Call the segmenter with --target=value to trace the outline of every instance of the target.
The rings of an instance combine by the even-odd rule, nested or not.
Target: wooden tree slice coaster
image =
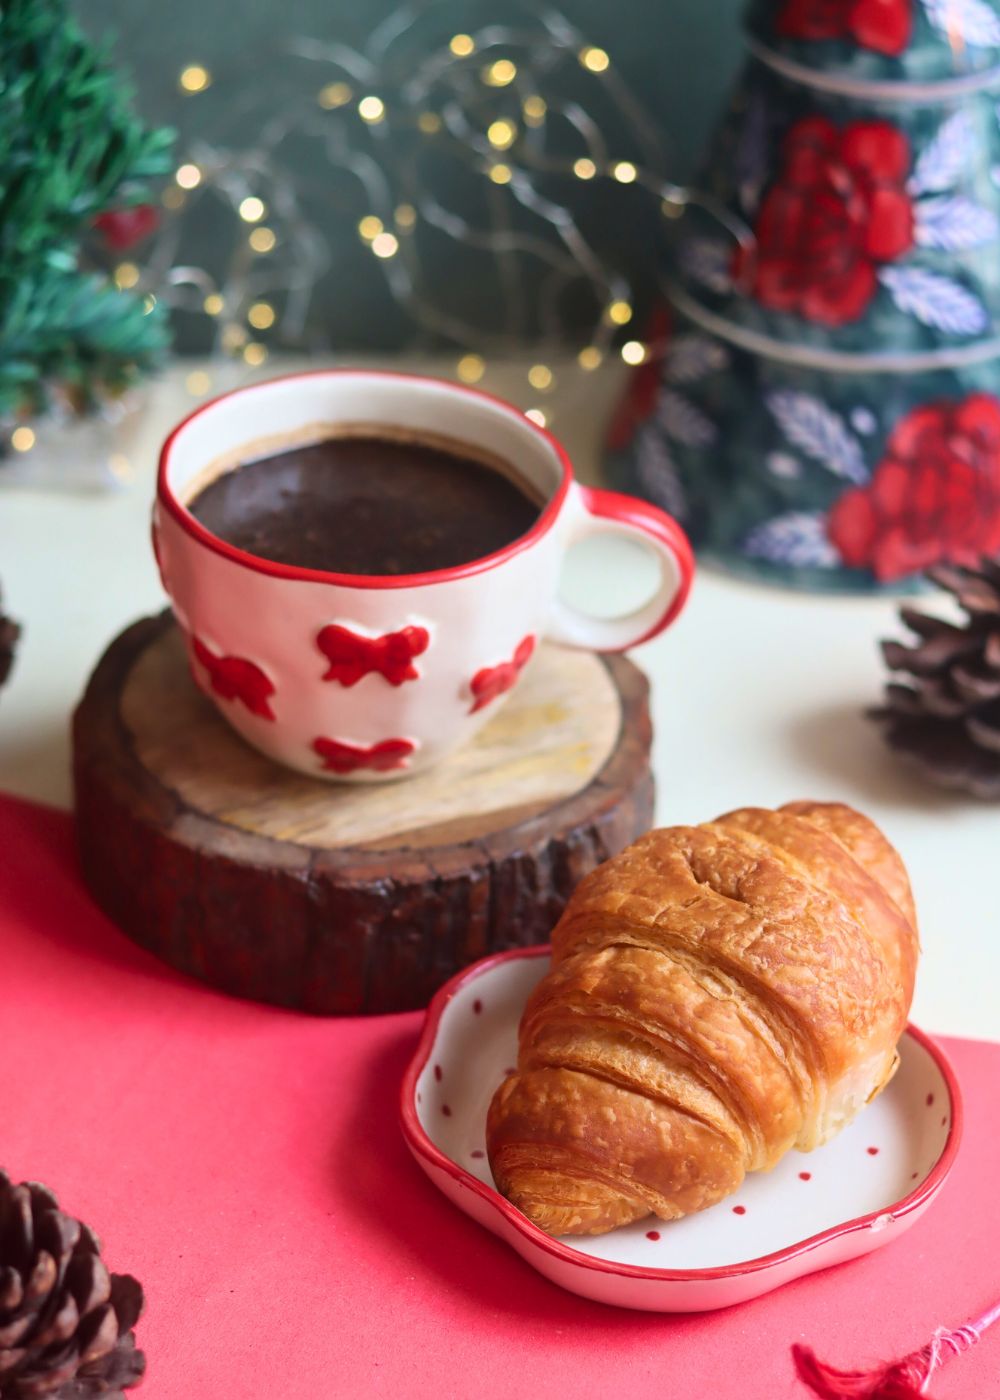
[[[653,804],[647,682],[637,667],[622,659],[542,645],[511,698],[471,742],[429,772],[388,784],[337,785],[281,768],[243,743],[191,680],[181,636],[168,614],[137,622],[111,644],[92,676],[74,719],[74,772],[78,837],[84,875],[98,902],[126,933],[174,966],[231,993],[322,1014],[374,1013],[417,1008],[455,971],[490,952],[545,941],[578,879],[649,827]]]

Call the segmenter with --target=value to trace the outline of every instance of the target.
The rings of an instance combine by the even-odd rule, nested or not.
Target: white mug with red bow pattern
[[[161,453],[153,532],[160,574],[187,644],[194,678],[229,723],[251,744],[282,764],[320,778],[369,781],[398,778],[425,769],[475,733],[514,688],[542,637],[574,647],[616,652],[655,636],[677,616],[689,590],[693,567],[687,540],[672,518],[642,501],[576,484],[565,450],[552,436],[513,407],[478,391],[429,378],[367,371],[331,370],[294,375],[239,389],[197,409],[171,433]],[[347,423],[440,435],[510,463],[545,503],[533,528],[495,553],[456,567],[403,577],[345,575],[277,563],[246,553],[205,530],[187,508],[214,463],[236,464],[242,449],[280,451],[291,436],[321,438]],[[662,576],[654,597],[630,615],[610,620],[588,616],[558,598],[560,567],[571,544],[600,531],[640,540],[659,555]]]

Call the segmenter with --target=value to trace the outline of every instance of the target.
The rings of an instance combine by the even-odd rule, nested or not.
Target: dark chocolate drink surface
[[[244,463],[211,481],[188,505],[193,516],[214,535],[249,553],[282,564],[359,575],[400,575],[445,569],[465,564],[497,551],[532,529],[542,506],[500,470],[430,442],[371,436],[338,436]]]

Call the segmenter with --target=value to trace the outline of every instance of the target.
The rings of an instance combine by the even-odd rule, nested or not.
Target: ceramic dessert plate
[[[461,1209],[509,1243],[530,1264],[558,1285],[598,1301],[653,1311],[701,1311],[745,1301],[803,1275],[864,1254],[890,1242],[917,1221],[931,1203],[951,1168],[961,1136],[961,1103],[954,1075],[941,1050],[919,1030],[909,1027],[900,1044],[901,1067],[887,1089],[842,1133],[812,1154],[790,1152],[771,1173],[751,1173],[736,1194],[708,1210],[669,1224],[652,1217],[601,1236],[552,1239],[496,1192],[485,1152],[485,1119],[492,1093],[516,1060],[518,1022],[527,997],[549,966],[548,947],[502,953],[471,966],[444,986],[431,1002],[420,1043],[402,1084],[401,1123],[409,1148],[432,1181]]]

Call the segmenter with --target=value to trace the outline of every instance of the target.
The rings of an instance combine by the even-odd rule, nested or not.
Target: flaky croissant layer
[[[808,1151],[837,1132],[890,1081],[912,997],[918,944],[911,889],[900,857],[873,823],[846,805],[799,802],[774,810],[743,808],[704,825],[652,831],[582,881],[553,933],[552,968],[529,999],[520,1026],[518,1068],[498,1089],[489,1108],[486,1145],[498,1189],[542,1229],[552,1234],[599,1234],[652,1213],[668,1221],[712,1205],[738,1188],[746,1172],[771,1168],[792,1146]]]

